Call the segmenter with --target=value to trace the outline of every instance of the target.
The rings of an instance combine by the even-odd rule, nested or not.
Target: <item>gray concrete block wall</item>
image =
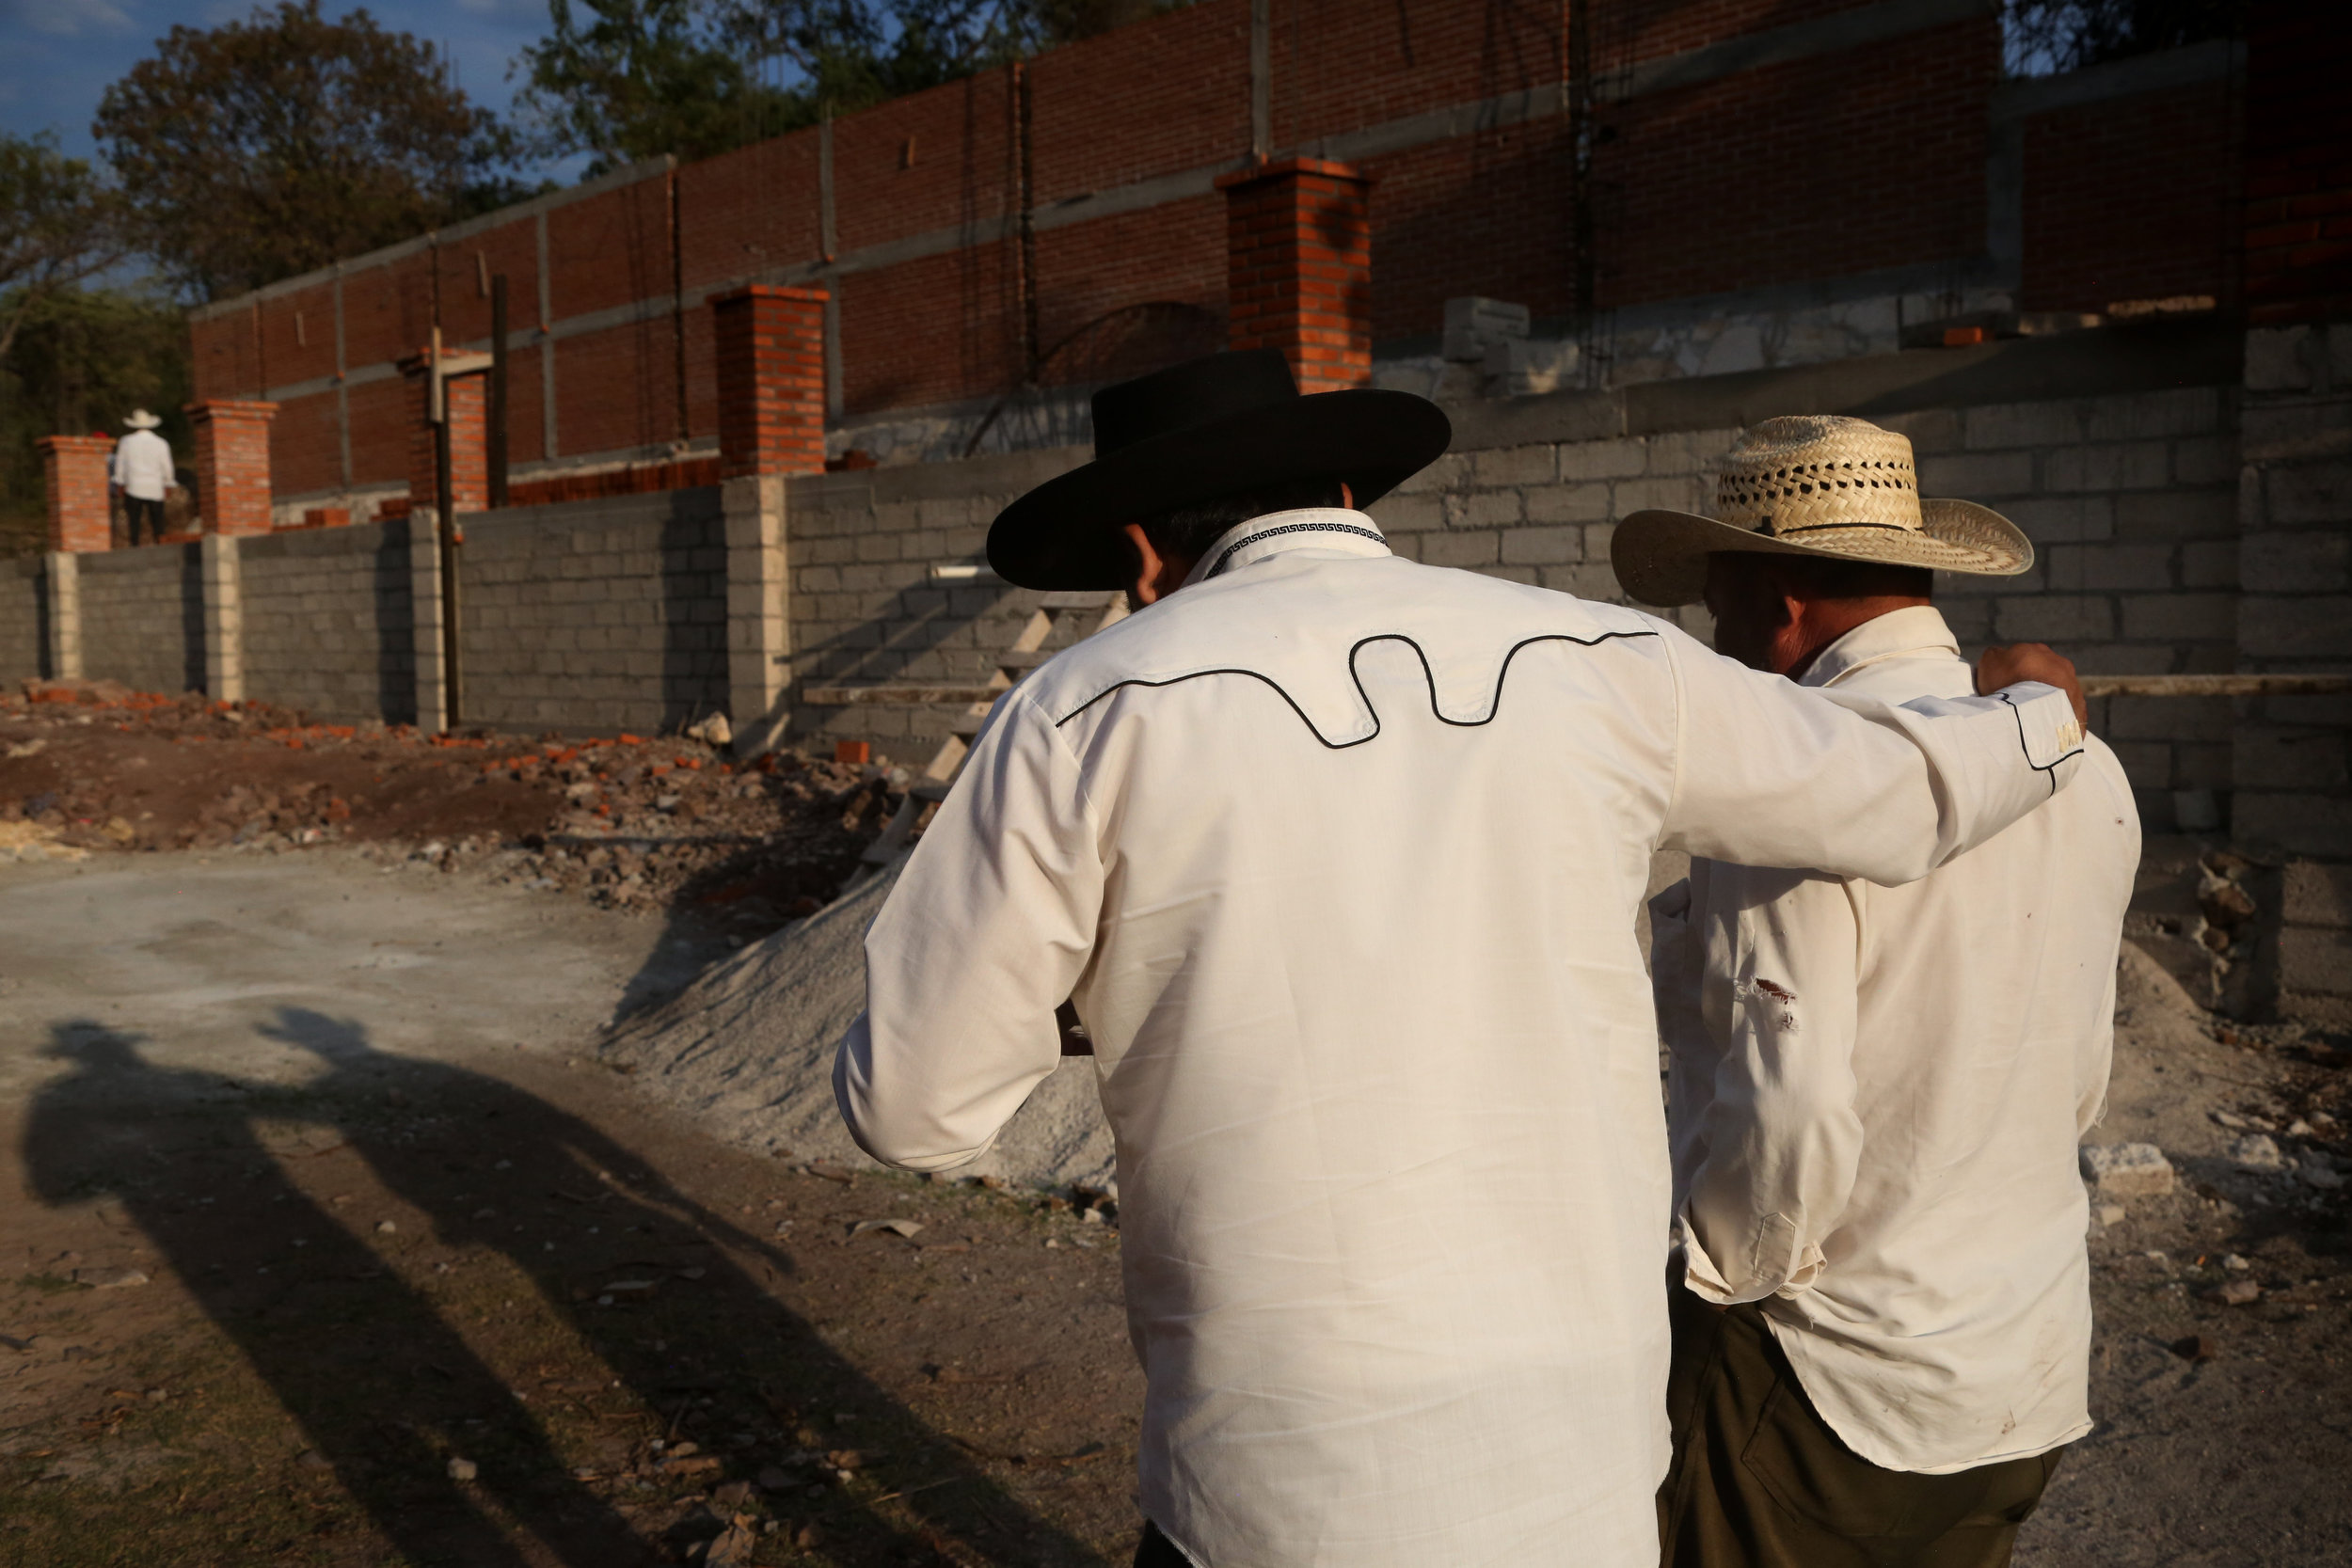
[[[42,561],[38,556],[0,562],[0,680],[10,683],[46,674],[46,598]]]
[[[406,519],[254,537],[238,540],[245,694],[249,699],[294,707],[324,722],[414,722],[414,659]]]
[[[2249,334],[2239,499],[2242,595],[2232,608],[2244,669],[2352,671],[2352,325],[2268,328]],[[2352,697],[2268,697],[2247,703],[2233,734],[2240,836],[2290,853],[2352,859]]]
[[[173,695],[204,688],[203,604],[199,546],[194,543],[81,555],[78,560],[83,674],[89,679],[115,679],[137,690]]]
[[[787,604],[794,683],[877,684],[916,681],[984,682],[994,671],[993,654],[1011,644],[1041,596],[994,580],[943,582],[932,578],[932,566],[982,562],[988,525],[1004,506],[1025,491],[1084,460],[1084,452],[1064,450],[989,457],[953,465],[906,466],[793,480],[787,499],[790,588]],[[796,704],[787,736],[801,743],[818,744],[836,738],[868,739],[901,760],[921,760],[945,736],[957,708],[816,707]]]
[[[521,731],[561,729],[576,733],[660,732],[725,707],[727,697],[725,541],[720,489],[708,487],[467,515],[461,562],[465,722]]]

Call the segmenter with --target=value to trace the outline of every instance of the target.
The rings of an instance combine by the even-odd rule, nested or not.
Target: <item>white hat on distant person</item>
[[[1726,456],[1717,481],[1715,517],[1656,508],[1635,512],[1623,520],[1612,538],[1612,563],[1627,594],[1643,604],[1675,606],[1696,602],[1703,594],[1709,555],[1724,552],[1785,553],[1982,575],[2017,575],[2033,565],[2033,546],[2012,523],[1989,508],[1966,500],[1920,498],[1910,440],[1859,419],[1841,416],[1794,416],[1768,419],[1744,435]]]
[[[143,408],[135,410],[122,421],[126,427],[135,430],[152,430],[158,428],[163,422],[159,417]]]

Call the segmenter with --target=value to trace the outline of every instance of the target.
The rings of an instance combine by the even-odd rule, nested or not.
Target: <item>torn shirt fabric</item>
[[[1722,659],[1651,615],[1394,557],[1363,514],[1319,509],[1262,516],[1225,536],[1184,590],[1057,656],[1000,701],[867,939],[868,1007],[841,1046],[835,1087],[854,1136],[878,1160],[914,1169],[948,1168],[979,1154],[1060,1058],[1055,1006],[1074,994],[1118,1147],[1125,1301],[1149,1385],[1139,1454],[1142,1509],[1181,1548],[1214,1568],[1649,1567],[1658,1554],[1653,1494],[1666,1465],[1664,1282],[1671,1192],[1652,1010],[1633,925],[1657,845],[1900,880],[1917,877],[2048,799],[2078,764],[2067,699],[2041,686],[1911,709],[1822,697]]]
[[[2110,750],[2092,739],[2074,787],[1978,848],[1909,885],[1703,861],[1652,904],[1661,1025],[1673,1057],[1668,1094],[1690,1288],[1716,1303],[1759,1301],[1810,1399],[1854,1452],[1886,1468],[1939,1473],[2046,1451],[2087,1432],[2087,1365],[2091,1328],[2084,1238],[2089,1215],[2075,1148],[2102,1107],[2108,1068],[2120,929],[2139,858],[2139,829],[2127,781]],[[1822,652],[1803,684],[1896,703],[1964,697],[1973,674],[1938,611],[1915,606],[1866,622]]]

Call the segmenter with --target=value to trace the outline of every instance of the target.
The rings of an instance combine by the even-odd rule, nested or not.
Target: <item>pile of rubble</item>
[[[810,914],[834,897],[902,798],[907,775],[883,761],[851,765],[785,750],[740,763],[706,724],[698,736],[583,737],[473,733],[429,736],[405,726],[326,724],[272,705],[141,694],[105,681],[30,681],[0,697],[0,849],[25,858],[164,848],[231,853],[278,853],[342,845],[378,861],[584,896],[606,908],[689,915],[734,934],[752,936]]]

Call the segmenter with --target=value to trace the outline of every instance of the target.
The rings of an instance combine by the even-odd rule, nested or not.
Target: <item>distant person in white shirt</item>
[[[1837,701],[1741,667],[1640,611],[1399,558],[1361,510],[1445,451],[1448,420],[1423,399],[1368,388],[1301,397],[1279,353],[1219,354],[1095,395],[1096,460],[1021,497],[992,526],[988,559],[1008,581],[1041,591],[1127,591],[1138,612],[1051,658],[1001,699],[866,939],[867,1006],[839,1048],[835,1094],[860,1146],[892,1165],[938,1171],[977,1159],[1063,1056],[1056,1008],[1074,1001],[1117,1148],[1125,1303],[1148,1384],[1138,1451],[1146,1568],[1656,1568],[1656,1492],[1667,1466],[1669,1153],[1657,1081],[1655,1016],[1633,930],[1654,847],[1906,881],[2034,811],[2079,765],[2077,712],[2043,684],[1904,707]],[[2072,676],[2045,649],[1989,668]]]
[[[171,451],[167,441],[155,433],[163,420],[141,407],[123,421],[130,433],[119,439],[112,461],[111,483],[125,502],[127,543],[137,546],[142,519],[150,531],[150,542],[160,543],[164,534],[166,496],[176,481]]]
[[[1655,986],[1671,1061],[1669,1110],[1686,1280],[1675,1292],[1674,1468],[1661,1503],[1667,1568],[1998,1568],[2068,1443],[2085,1434],[2091,1320],[2077,1145],[2105,1102],[2120,931],[2138,861],[2139,829],[2126,778],[2106,746],[2091,738],[2073,787],[1977,848],[1908,885],[1704,860],[1654,903]],[[1970,502],[1918,499],[1906,439],[1856,419],[1767,420],[1733,452],[1720,484],[1718,518],[1653,512],[1628,518],[1612,545],[1620,580],[1643,603],[1708,603],[1720,652],[1826,694],[1894,703],[1964,698],[1975,689],[1953,635],[1930,601],[1931,569],[2003,576],[2030,566],[2032,546],[2005,518]]]

